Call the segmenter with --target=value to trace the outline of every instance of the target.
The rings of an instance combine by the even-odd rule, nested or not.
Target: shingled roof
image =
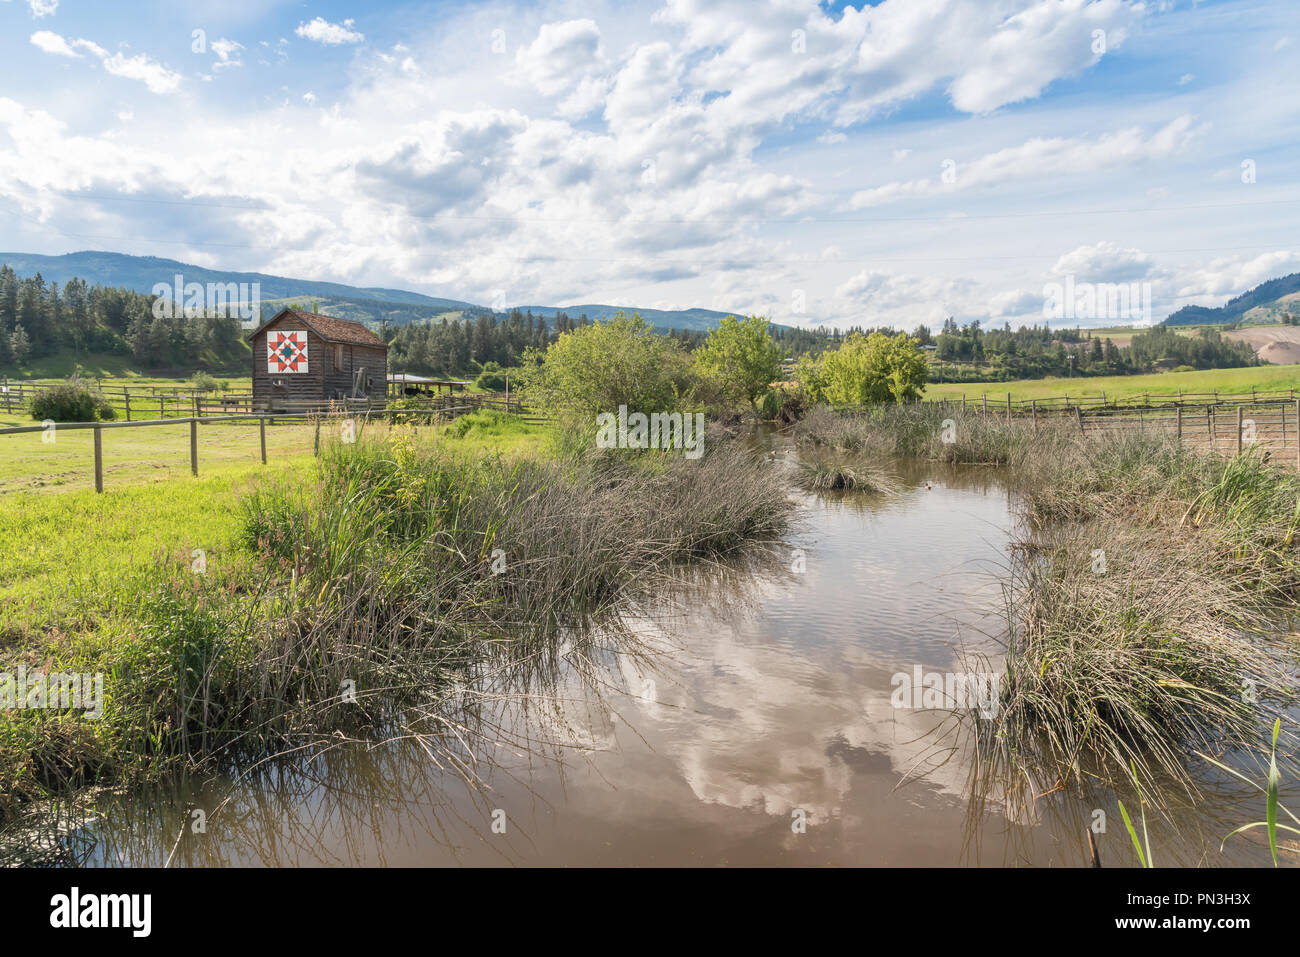
[[[374,347],[386,347],[386,343],[380,337],[360,323],[335,317],[292,309],[286,307],[248,336],[251,340],[279,319],[287,315],[299,320],[327,342],[342,343]]]

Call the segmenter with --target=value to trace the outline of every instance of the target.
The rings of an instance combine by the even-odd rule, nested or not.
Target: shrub
[[[95,385],[75,377],[36,394],[30,401],[29,407],[32,417],[37,420],[51,420],[57,422],[90,422],[100,420],[113,420],[116,416],[115,412]]]
[[[200,371],[195,373],[191,380],[191,384],[194,390],[204,392],[217,391],[221,385],[216,378],[204,371]]]
[[[505,391],[508,373],[495,362],[490,361],[484,365],[483,370],[475,380],[476,387],[484,391]]]

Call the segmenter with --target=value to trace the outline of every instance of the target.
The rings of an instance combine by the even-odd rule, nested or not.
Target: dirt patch
[[[1224,337],[1249,343],[1262,361],[1272,364],[1293,364],[1300,363],[1300,326],[1279,326],[1251,327],[1224,333]]]

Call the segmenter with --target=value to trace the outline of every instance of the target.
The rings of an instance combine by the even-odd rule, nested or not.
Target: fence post
[[[987,414],[987,393],[983,393],[983,414]]]
[[[1181,445],[1183,430],[1183,412],[1181,404],[1177,408],[1177,440]]]
[[[131,415],[130,396],[129,391],[124,390],[125,404],[125,411],[126,421],[131,421]]]
[[[198,476],[198,447],[197,432],[198,424],[196,418],[191,418],[190,423],[190,453],[191,471],[194,476]]]
[[[1213,406],[1207,406],[1207,427],[1209,434],[1211,453],[1215,450],[1216,441],[1215,428],[1215,415]]]
[[[1031,399],[1031,411],[1034,433],[1037,434],[1037,422],[1036,399]]]
[[[318,413],[316,417],[314,444],[314,455],[319,457],[320,451],[320,417]]]
[[[1297,431],[1297,441],[1296,445],[1297,453],[1297,467],[1300,471],[1300,399],[1296,399]]]
[[[103,478],[102,447],[101,426],[95,425],[93,431],[94,465],[95,488],[97,493],[103,493]]]
[[[160,393],[159,397],[159,419],[165,418],[164,398]]]
[[[1009,391],[1007,394],[1007,419],[1009,425],[1012,418],[1012,401],[1011,394]]]
[[[266,422],[265,417],[260,417],[259,422],[260,442],[261,464],[265,465],[267,463],[266,442]]]
[[[1236,450],[1238,456],[1242,453],[1243,445],[1243,411],[1240,405],[1236,408],[1236,427],[1237,431],[1236,440]]]
[[[1084,425],[1080,406],[1076,404],[1076,418],[1081,434],[1085,434]]]

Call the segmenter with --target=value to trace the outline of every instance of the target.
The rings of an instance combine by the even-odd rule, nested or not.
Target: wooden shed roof
[[[386,348],[386,343],[380,337],[360,323],[335,317],[285,308],[248,335],[250,341],[284,316],[291,316],[300,321],[327,342],[342,343],[382,348]]]

